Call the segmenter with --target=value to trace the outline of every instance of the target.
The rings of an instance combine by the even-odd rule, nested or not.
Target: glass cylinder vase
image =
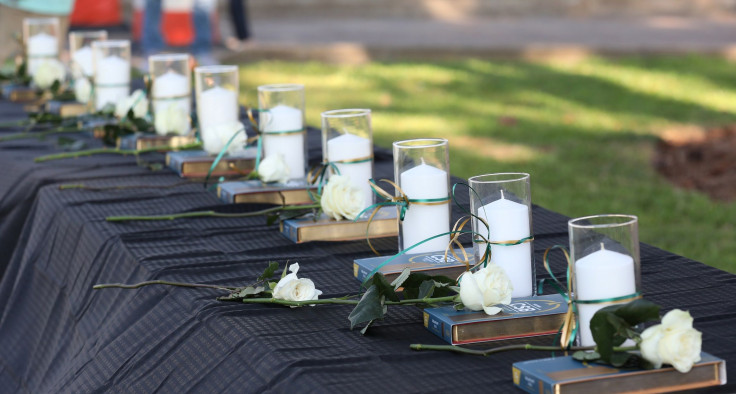
[[[107,31],[103,30],[97,31],[78,31],[69,33],[70,68],[75,79],[81,77],[92,78],[94,70],[93,57],[91,45],[92,42],[107,39]]]
[[[59,18],[25,18],[23,21],[23,40],[25,49],[27,72],[29,75],[33,75],[40,64],[41,64],[47,59],[57,59],[59,55],[60,31]]]
[[[164,135],[172,133],[182,135],[188,134],[190,130],[190,122],[185,122],[185,127],[176,127],[171,130],[171,126],[180,123],[164,121],[168,118],[182,118],[189,119],[191,107],[191,77],[189,65],[190,61],[190,54],[165,54],[153,55],[149,57],[149,68],[152,80],[151,95],[155,129],[157,134]]]
[[[475,176],[469,179],[470,191],[470,205],[472,213],[485,220],[485,224],[477,219],[473,219],[474,243],[474,254],[479,262],[487,252],[487,245],[483,237],[490,242],[490,262],[502,267],[513,283],[512,297],[526,297],[534,295],[534,284],[535,278],[532,241],[532,217],[530,183],[530,175],[525,173],[498,173]],[[514,245],[507,244],[522,241],[524,242]]]
[[[273,155],[282,155],[289,169],[291,181],[305,179],[307,163],[307,147],[304,123],[305,92],[303,84],[272,84],[258,86],[259,120],[259,128],[262,134],[263,158]]]
[[[207,141],[215,141],[221,138],[213,134],[218,133],[217,126],[239,122],[239,111],[238,102],[239,82],[238,67],[234,65],[218,65],[216,66],[204,66],[195,68],[195,83],[196,105],[199,132],[201,138],[207,146]],[[209,148],[205,145],[205,150],[212,154],[217,154]],[[223,138],[230,139],[230,134]]]
[[[131,55],[130,46],[130,41],[126,40],[102,40],[91,42],[94,68],[94,90],[95,108],[99,110],[110,104],[115,105],[120,100],[126,97],[130,94],[130,79],[131,75],[130,66],[130,59]]]
[[[579,342],[581,346],[591,346],[595,345],[590,328],[590,321],[596,311],[606,306],[617,303],[627,303],[638,297],[641,292],[638,229],[638,220],[636,216],[626,215],[596,215],[569,220],[568,224],[570,243],[570,250],[573,267],[574,283],[574,294],[578,312]]]
[[[399,250],[404,250],[430,238],[450,231],[450,207],[449,186],[450,178],[448,141],[444,139],[416,139],[393,142],[394,178],[401,191],[397,190],[395,195],[400,196],[402,190],[410,202],[402,222],[400,220],[399,243]],[[443,252],[449,244],[450,236],[444,235],[422,243],[406,252],[408,254]]]
[[[369,181],[373,176],[373,146],[371,120],[371,109],[343,109],[327,111],[322,113],[322,136],[323,162],[332,164],[340,175],[347,176],[353,186],[363,191],[364,200],[363,209],[373,204],[374,196]],[[327,171],[333,174],[332,166]]]

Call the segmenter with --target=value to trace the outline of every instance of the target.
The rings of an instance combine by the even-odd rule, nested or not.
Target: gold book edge
[[[370,226],[370,232],[366,234],[367,221],[363,221],[359,222],[345,221],[336,222],[310,226],[305,226],[297,228],[297,243],[301,243],[313,241],[345,241],[369,238],[378,238],[398,235],[398,221],[395,217],[390,219],[374,220]]]
[[[300,205],[313,203],[306,189],[294,189],[292,190],[277,190],[258,192],[235,194],[233,198],[233,203],[260,203],[280,205],[282,204],[289,205]]]
[[[167,147],[176,148],[195,143],[196,141],[195,137],[191,136],[140,136],[136,138],[135,150],[148,149],[162,147]],[[122,144],[122,138],[118,137],[116,143],[119,148]]]
[[[433,268],[430,264],[429,266],[421,268],[416,268],[412,266],[410,271],[413,273],[426,273],[435,276],[439,275],[447,277],[451,279],[456,279],[467,270],[465,266]],[[379,270],[389,282],[396,278],[402,272],[395,272],[383,273],[383,267]],[[402,265],[405,267],[409,267],[409,265]],[[357,277],[357,273],[355,276]]]
[[[554,385],[554,392],[558,394],[599,391],[603,392],[610,391],[615,387],[617,393],[653,394],[695,389],[725,384],[725,364],[723,360],[716,360],[694,365],[690,372],[683,374],[671,367],[658,369],[634,371],[624,374],[612,374],[574,380],[566,382],[561,382]]]
[[[35,91],[31,90],[27,90],[14,90],[10,92],[9,96],[9,100],[15,102],[22,102],[33,101],[38,98]]]
[[[242,172],[248,173],[253,170],[255,163],[255,159],[222,159],[217,165],[210,175],[211,177],[218,176],[235,176],[242,175]],[[215,159],[210,160],[193,162],[183,162],[180,169],[180,174],[182,177],[193,178],[202,178],[206,177],[214,160]],[[240,172],[230,168],[231,162]]]
[[[532,316],[498,320],[494,320],[452,325],[452,340],[454,345],[480,342],[486,342],[547,335],[552,335],[556,333],[563,322],[565,317],[565,313],[557,313],[538,316]]]
[[[68,103],[66,104],[62,104],[59,109],[59,115],[63,118],[73,117],[85,114],[89,111],[86,104],[78,103]]]

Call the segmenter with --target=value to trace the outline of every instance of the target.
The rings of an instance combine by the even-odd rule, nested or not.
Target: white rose
[[[88,103],[91,97],[92,89],[91,84],[87,78],[83,77],[74,80],[74,87],[75,97],[77,101],[84,104]]]
[[[178,135],[185,135],[189,130],[189,114],[185,109],[175,103],[170,103],[163,108],[158,110],[154,116],[154,124],[156,133],[160,135],[166,135],[170,133]]]
[[[312,280],[304,278],[297,278],[297,273],[299,269],[299,264],[295,263],[288,267],[291,273],[282,278],[277,284],[273,290],[273,298],[291,301],[300,301],[317,300],[322,293],[321,291],[316,289]]]
[[[365,203],[365,195],[361,190],[353,186],[348,176],[344,175],[332,175],[324,189],[321,198],[321,206],[324,213],[338,221],[344,219],[353,220],[363,210]]]
[[[247,138],[245,132],[245,126],[240,122],[231,122],[208,127],[200,132],[204,150],[211,155],[216,155],[220,153],[236,132],[237,134],[228,147],[227,152],[230,155],[236,155],[243,152],[247,143]]]
[[[66,72],[62,63],[56,59],[46,59],[37,67],[33,76],[33,81],[36,86],[41,89],[49,89],[56,80],[63,82],[65,78]]]
[[[511,295],[513,290],[513,286],[509,278],[503,269],[496,264],[489,264],[474,273],[467,272],[463,274],[460,280],[460,297],[463,304],[466,308],[477,311],[482,310],[489,315],[494,315],[502,311],[502,308],[494,306],[500,304],[508,305],[511,301]]]
[[[261,161],[257,170],[259,176],[262,181],[268,183],[272,182],[285,183],[289,180],[290,170],[282,154],[278,153],[278,154],[268,156]]]
[[[642,334],[640,348],[642,356],[656,368],[660,368],[664,364],[670,364],[680,372],[685,373],[689,372],[693,364],[700,361],[702,334],[693,328],[693,319],[689,312],[675,309],[663,316],[662,323],[648,328]]]
[[[148,112],[148,100],[142,90],[138,89],[133,92],[130,96],[121,99],[117,102],[115,110],[115,116],[119,118],[125,117],[132,108],[134,117],[139,118],[143,118]]]

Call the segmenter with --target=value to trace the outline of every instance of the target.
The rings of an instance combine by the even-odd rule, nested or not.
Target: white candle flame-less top
[[[266,112],[262,113],[260,121],[264,122],[262,127],[263,135],[263,154],[264,158],[273,155],[281,154],[285,160],[290,172],[290,179],[301,179],[306,177],[305,167],[304,144],[305,136],[300,133],[294,133],[278,134],[281,132],[301,130],[303,127],[303,115],[300,109],[280,104],[270,109]]]
[[[58,54],[58,41],[56,37],[42,32],[28,38],[27,43],[28,67],[28,74],[33,75],[40,64],[44,61],[43,57],[56,57]]]
[[[92,50],[89,46],[83,46],[83,47],[73,52],[72,59],[77,68],[82,72],[83,76],[91,77],[94,71],[93,65],[93,61]]]
[[[351,160],[367,158],[372,156],[372,145],[370,140],[350,133],[346,133],[327,141],[328,160],[333,162],[347,160]],[[372,178],[372,161],[355,163],[334,163],[341,175],[345,175],[349,177],[353,186],[362,190],[365,197],[365,203],[364,208],[371,205],[373,194],[368,181]]]
[[[576,298],[580,300],[598,300],[624,296],[636,293],[635,267],[633,257],[624,254],[608,250],[601,244],[601,250],[592,253],[580,259],[575,262],[575,286]],[[608,304],[578,304],[581,340],[582,346],[591,346],[595,345],[590,328],[590,320],[596,312]]]
[[[490,241],[516,241],[530,236],[529,209],[527,205],[518,203],[504,198],[502,191],[502,198],[487,204],[478,210],[477,215],[486,220],[490,229]],[[531,243],[526,243],[511,246],[491,245],[491,262],[502,267],[511,280],[513,285],[512,297],[527,297],[533,294]],[[479,234],[486,236],[486,228],[481,224],[477,226]],[[481,248],[481,255],[485,249]]]
[[[112,55],[97,60],[95,71],[95,94],[96,108],[101,109],[108,103],[116,104],[121,99],[129,96],[130,70],[130,62],[118,56]]]
[[[218,85],[201,93],[197,103],[198,109],[200,132],[205,132],[209,128],[220,124],[237,122],[239,120],[238,113],[237,93],[231,90],[223,88]]]
[[[450,208],[449,203],[438,205],[430,205],[410,204],[402,224],[402,244],[404,249],[433,236],[449,232]],[[449,194],[447,172],[433,166],[425,164],[422,160],[422,164],[400,173],[400,186],[409,199],[430,199],[447,198]],[[424,243],[407,252],[407,254],[413,254],[444,251],[451,240],[449,234]]]
[[[163,74],[154,78],[152,90],[152,101],[154,116],[158,113],[173,105],[180,107],[184,112],[188,114],[191,108],[190,99],[190,91],[187,77],[172,70],[169,70]],[[160,133],[166,133],[166,130],[156,130]]]

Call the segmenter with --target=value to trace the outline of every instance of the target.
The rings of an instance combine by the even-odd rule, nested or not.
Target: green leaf
[[[269,225],[269,226],[274,224],[278,221],[279,217],[279,215],[277,214],[273,214],[271,215],[267,215],[266,220],[267,225]]]
[[[390,283],[394,287],[394,291],[397,291],[409,276],[411,272],[411,269],[407,267],[394,279],[395,280]]]
[[[411,299],[419,298],[419,289],[422,283],[428,280],[434,280],[435,282],[449,285],[446,287],[436,288],[433,295],[436,297],[441,297],[454,294],[454,291],[450,290],[449,286],[455,285],[456,281],[445,276],[431,276],[421,273],[412,272],[403,284],[405,297]]]
[[[360,330],[361,335],[365,335],[368,329],[373,323],[376,320],[372,320],[368,322],[364,328]]]
[[[266,280],[272,278],[275,272],[279,267],[279,266],[278,262],[272,261],[270,261],[268,266],[264,271],[256,280],[260,281]]]
[[[398,302],[399,298],[391,284],[387,280],[383,274],[379,273],[375,273],[366,283],[366,286],[370,286],[372,285],[376,287],[380,295],[383,296],[392,301]]]
[[[454,305],[454,309],[457,310],[462,310],[466,307],[463,306],[465,305],[460,302],[455,304]]]
[[[594,351],[584,351],[580,350],[582,351],[576,351],[572,356],[575,360],[582,361],[595,361],[599,359],[600,359],[600,354]]]
[[[632,327],[642,323],[659,320],[660,306],[644,299],[638,299],[622,305],[616,309],[615,314],[627,321]]]
[[[287,262],[283,271],[282,270],[281,279],[283,279],[287,274],[289,266],[288,262]]]
[[[610,360],[610,364],[615,367],[619,368],[623,368],[638,367],[639,363],[638,360],[639,356],[635,354],[626,352],[614,352],[611,356]]]
[[[248,298],[246,297],[257,295],[263,292],[264,292],[265,288],[260,286],[256,287],[249,286],[244,288],[237,295],[242,298]]]
[[[378,289],[375,285],[371,285],[363,295],[357,305],[351,312],[348,318],[351,323],[351,330],[355,328],[359,324],[372,321],[376,319],[382,319],[386,312],[386,306],[384,303],[385,298],[381,296]]]
[[[419,289],[419,293],[417,298],[422,299],[429,297],[431,297],[434,292],[435,288],[435,281],[431,280],[429,280],[422,282]]]
[[[598,351],[603,361],[610,363],[610,357],[613,352],[614,342],[614,336],[616,332],[615,328],[608,320],[608,316],[613,313],[602,308],[591,319],[590,324],[590,328],[593,338],[596,343]]]

